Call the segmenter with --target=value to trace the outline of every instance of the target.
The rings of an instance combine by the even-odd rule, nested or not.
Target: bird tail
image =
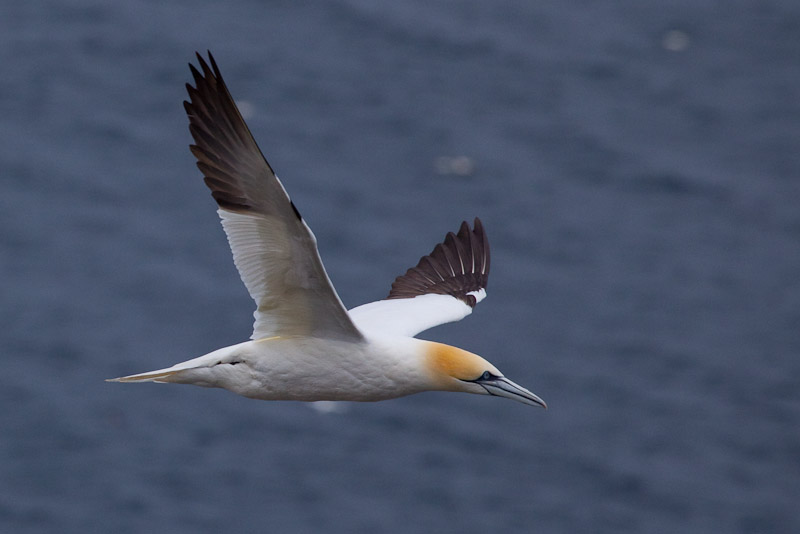
[[[115,378],[105,380],[111,382],[142,382],[185,383],[184,380],[191,379],[191,383],[201,385],[202,379],[207,377],[193,375],[192,371],[197,371],[214,366],[220,363],[224,363],[229,361],[232,356],[233,358],[240,345],[234,345],[234,346],[222,348],[205,355],[173,365],[172,367],[136,374]]]
[[[164,369],[114,378],[105,380],[109,382],[172,382],[168,378],[185,369],[166,368]]]

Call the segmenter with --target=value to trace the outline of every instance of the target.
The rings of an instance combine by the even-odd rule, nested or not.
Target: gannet
[[[163,369],[116,378],[109,381],[177,383],[222,388],[253,399],[312,401],[379,401],[431,390],[473,393],[503,397],[530,405],[547,406],[541,398],[505,377],[493,364],[471,352],[441,343],[416,339],[416,334],[441,324],[461,320],[485,297],[490,265],[489,245],[483,225],[476,217],[471,229],[466,221],[404,274],[396,278],[387,297],[347,311],[329,279],[318,252],[315,237],[260,150],[228,90],[210,51],[207,62],[196,53],[201,71],[189,64],[195,85],[185,84],[190,98],[184,104],[195,144],[189,146],[215,201],[239,274],[257,307],[251,339]]]

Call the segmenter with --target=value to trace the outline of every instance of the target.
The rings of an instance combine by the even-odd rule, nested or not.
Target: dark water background
[[[118,533],[319,532],[800,533],[800,3],[793,1],[479,1],[193,2],[43,0],[0,6],[0,274],[3,283],[0,310],[0,532]],[[102,379],[166,366],[249,337],[253,308],[233,266],[212,202],[187,148],[190,139],[181,103],[193,50],[212,49],[260,144],[318,237],[328,271],[348,307],[385,296],[390,282],[464,219],[483,218],[494,249],[489,297],[469,319],[422,335],[476,351],[549,402],[548,412],[495,398],[431,393],[378,404],[349,404],[330,414],[299,403],[257,402],[222,391],[176,386],[106,384]],[[469,158],[464,169],[447,166],[456,157]]]

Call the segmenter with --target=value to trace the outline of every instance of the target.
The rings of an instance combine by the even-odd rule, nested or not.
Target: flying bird
[[[116,382],[162,382],[223,388],[243,396],[262,400],[333,401],[379,401],[431,390],[473,393],[503,397],[547,408],[543,399],[505,377],[493,364],[473,353],[449,345],[417,339],[415,335],[434,326],[463,319],[485,298],[490,265],[489,243],[482,223],[477,217],[471,227],[466,221],[404,274],[395,279],[387,298],[346,310],[323,267],[315,237],[260,150],[228,90],[210,51],[207,61],[197,53],[200,70],[190,64],[194,85],[186,84],[189,100],[184,103],[194,144],[189,146],[215,201],[239,274],[257,307],[251,339],[163,369],[111,379]]]

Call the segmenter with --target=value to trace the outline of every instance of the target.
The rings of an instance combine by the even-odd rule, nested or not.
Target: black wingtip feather
[[[266,175],[274,174],[261,153],[226,86],[213,55],[207,50],[207,61],[199,52],[195,52],[198,66],[188,63],[193,83],[187,83],[186,88],[189,98],[182,103],[189,119],[189,128],[195,143],[192,148],[193,154],[205,164],[200,168],[206,178],[205,182],[220,207],[234,211],[249,211],[258,207],[261,184]]]
[[[490,253],[488,240],[483,226],[479,218],[475,218],[473,230],[465,220],[461,225],[457,234],[449,232],[442,243],[437,244],[430,254],[422,257],[416,267],[412,267],[404,275],[397,277],[387,299],[410,298],[426,294],[437,294],[450,295],[461,300],[470,306],[475,306],[477,300],[470,292],[486,288],[488,282]]]

